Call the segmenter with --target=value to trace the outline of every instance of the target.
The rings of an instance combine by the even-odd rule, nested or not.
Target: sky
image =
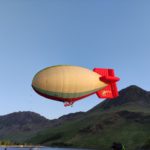
[[[52,119],[57,118],[65,114],[81,111],[87,111],[104,100],[99,98],[95,95],[91,96],[75,103],[73,107],[64,107],[62,103],[46,99],[36,94],[31,87],[32,80],[35,74],[40,70],[46,67],[55,65],[64,64],[80,66],[91,69],[91,70],[96,67],[103,68],[114,68],[117,76],[121,79],[118,83],[119,90],[131,85],[136,85],[150,92],[150,8],[149,10],[150,0],[128,0],[124,1],[118,0],[1,0],[0,3],[0,100],[1,104],[0,111],[0,115],[4,115],[9,113],[21,111],[32,111],[38,113],[47,118]]]

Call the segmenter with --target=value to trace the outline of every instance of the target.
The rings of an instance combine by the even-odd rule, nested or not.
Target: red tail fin
[[[112,69],[106,69],[98,68],[94,68],[93,71],[101,75],[100,80],[108,84],[108,86],[101,90],[96,93],[98,97],[103,98],[114,98],[118,96],[118,90],[116,84],[116,82],[120,80],[118,77],[115,77],[114,70]]]

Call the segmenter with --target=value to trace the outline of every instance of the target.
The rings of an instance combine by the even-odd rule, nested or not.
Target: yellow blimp
[[[76,101],[86,97],[95,93],[97,94],[99,98],[110,98],[110,99],[114,98],[118,96],[118,92],[117,88],[116,83],[120,79],[117,77],[115,77],[114,70],[112,69],[98,68],[94,68],[93,71],[79,66],[63,65],[56,65],[58,66],[54,66],[48,67],[38,72],[34,77],[32,81],[32,86],[35,91],[40,95],[49,99],[65,102],[65,106],[67,106],[71,105]]]

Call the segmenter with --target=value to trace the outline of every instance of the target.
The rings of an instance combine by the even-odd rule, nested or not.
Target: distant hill
[[[48,126],[50,122],[49,120],[43,117],[36,113],[27,111],[29,112],[15,112],[7,115],[1,116],[0,117],[0,140],[6,139],[18,141],[18,142],[26,139],[29,138],[36,133],[42,129],[48,127]]]
[[[14,113],[4,116],[0,116],[0,138],[8,139],[12,139],[16,141],[25,142],[34,144],[38,144],[50,146],[61,146],[76,147],[95,148],[103,150],[108,150],[113,142],[120,142],[125,145],[127,150],[144,150],[145,147],[149,147],[150,135],[150,92],[144,90],[136,86],[131,86],[124,89],[119,92],[119,97],[115,99],[111,100],[107,99],[90,110],[86,112],[70,113],[72,114],[65,115],[57,119],[52,120],[48,120],[40,115],[30,112],[22,112]]]

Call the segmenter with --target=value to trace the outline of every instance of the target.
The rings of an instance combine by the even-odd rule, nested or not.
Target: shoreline
[[[45,146],[31,145],[0,145],[0,147],[5,148],[44,148]]]

